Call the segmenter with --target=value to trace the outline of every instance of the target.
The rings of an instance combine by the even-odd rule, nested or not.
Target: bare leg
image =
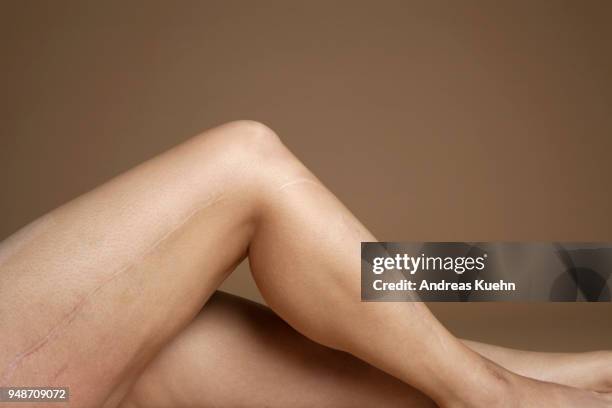
[[[373,367],[344,353],[320,346],[297,333],[264,306],[218,291],[190,325],[166,346],[146,369],[121,405],[122,408],[205,407],[209,406],[236,407],[327,407],[434,407],[433,402],[416,390]],[[588,363],[580,360],[581,354],[538,353],[507,349],[470,341],[463,341],[500,365],[504,362],[524,375],[535,373],[543,379],[558,377],[564,379]],[[552,360],[570,358],[566,367],[558,367]]]
[[[305,338],[293,330],[266,307],[234,296],[218,292],[210,300],[195,320],[161,352],[147,368],[122,404],[122,408],[241,407],[283,407],[399,407],[427,408],[436,406],[427,397],[398,380],[345,353],[326,348]]]
[[[116,405],[133,381],[161,347],[190,322],[220,282],[249,251],[254,276],[266,300],[279,315],[299,331],[318,342],[348,352],[422,390],[442,406],[493,406],[497,405],[610,407],[610,398],[589,392],[543,383],[516,376],[476,354],[447,332],[421,303],[390,303],[368,304],[359,302],[359,242],[375,238],[286,150],[270,130],[256,123],[237,122],[214,129],[140,166],[51,213],[4,243],[0,252],[0,384],[67,384],[73,388],[73,406]]]

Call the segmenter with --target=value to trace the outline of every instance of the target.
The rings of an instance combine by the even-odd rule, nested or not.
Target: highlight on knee
[[[212,130],[212,134],[218,134],[224,144],[230,148],[243,148],[250,154],[266,153],[273,149],[278,149],[283,146],[279,137],[271,128],[260,122],[251,120],[236,120],[222,125]]]
[[[261,181],[268,182],[270,173],[278,172],[278,167],[293,161],[297,161],[281,141],[278,135],[269,127],[259,122],[250,120],[238,120],[229,122],[203,132],[185,142],[184,148],[191,150],[201,161],[207,167],[206,172],[218,172],[220,177],[227,177],[226,185],[236,182],[240,185],[256,185]]]
[[[227,152],[233,156],[237,165],[243,168],[248,167],[249,171],[254,172],[263,177],[266,186],[275,185],[279,186],[298,177],[309,175],[305,167],[291,152],[284,144],[276,132],[263,123],[251,120],[239,120],[229,122],[213,130],[214,134],[218,132]]]

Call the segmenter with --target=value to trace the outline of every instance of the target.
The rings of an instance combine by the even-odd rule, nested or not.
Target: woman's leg
[[[524,406],[612,406],[607,397],[519,377],[480,357],[447,332],[421,303],[361,303],[359,299],[360,241],[371,241],[375,238],[287,151],[269,129],[252,122],[235,122],[210,131],[144,164],[43,217],[4,243],[0,251],[0,333],[0,384],[71,385],[74,406],[115,405],[143,367],[161,347],[185,327],[232,268],[249,252],[254,277],[268,303],[279,315],[304,334],[317,341],[348,352],[421,389],[442,405],[492,406],[517,400]]]
[[[196,319],[164,348],[139,378],[127,397],[122,401],[121,408],[208,407],[254,407],[434,407],[433,402],[415,389],[350,355],[324,347],[301,336],[265,306],[218,291],[207,303]],[[600,370],[610,369],[603,366],[602,361],[610,363],[609,357],[599,358],[597,362],[581,354],[538,353],[507,349],[469,341],[464,342],[497,363],[505,362],[524,375],[541,379],[555,379],[573,386],[573,381],[585,381],[576,372],[585,372],[591,364],[598,363]]]
[[[266,199],[261,205],[256,232],[249,248],[249,259],[253,276],[266,302],[286,321],[303,334],[320,343],[336,349],[346,351],[421,390],[442,406],[488,406],[520,404],[524,407],[555,406],[612,406],[612,398],[532,380],[511,373],[474,352],[444,329],[423,303],[360,302],[360,242],[377,240],[356,218],[296,160],[285,160],[276,174],[284,175],[267,183]],[[279,143],[279,155],[293,156]]]
[[[241,298],[223,293],[216,293],[193,322],[179,335],[169,343],[146,369],[122,404],[120,408],[247,407],[251,408],[264,407],[274,408],[297,407],[364,407],[409,407],[417,408],[434,407],[433,402],[415,389],[371,366],[345,353],[326,348],[303,337],[265,307]]]

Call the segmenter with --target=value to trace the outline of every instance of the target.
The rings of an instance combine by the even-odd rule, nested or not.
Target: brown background
[[[39,215],[198,132],[228,120],[246,118],[262,121],[275,129],[294,152],[333,190],[380,240],[612,240],[612,189],[609,177],[612,172],[612,9],[610,1],[404,2],[341,2],[169,1],[161,2],[1,1],[0,6],[1,87],[0,156],[0,239]],[[548,350],[612,348],[612,304],[435,304],[432,309],[456,334],[512,346]],[[223,288],[254,299],[260,299],[244,264]]]

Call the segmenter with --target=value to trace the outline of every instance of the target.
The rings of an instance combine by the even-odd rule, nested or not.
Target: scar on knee
[[[299,178],[286,182],[279,187],[277,191],[282,191],[292,186],[303,184],[310,184],[315,185],[321,187],[320,183],[319,183],[314,180],[307,178]]]
[[[107,285],[119,276],[132,268],[141,261],[146,258],[194,217],[203,210],[210,207],[223,200],[224,196],[221,193],[214,196],[210,196],[206,199],[192,211],[190,212],[172,228],[151,244],[142,254],[138,256],[126,265],[118,269],[97,285],[89,292],[80,298],[74,307],[60,319],[60,321],[54,326],[42,337],[29,347],[16,355],[8,365],[0,378],[0,385],[7,384],[19,366],[27,359],[39,351],[60,333],[60,329],[67,327],[73,322],[88,302],[93,297]]]

